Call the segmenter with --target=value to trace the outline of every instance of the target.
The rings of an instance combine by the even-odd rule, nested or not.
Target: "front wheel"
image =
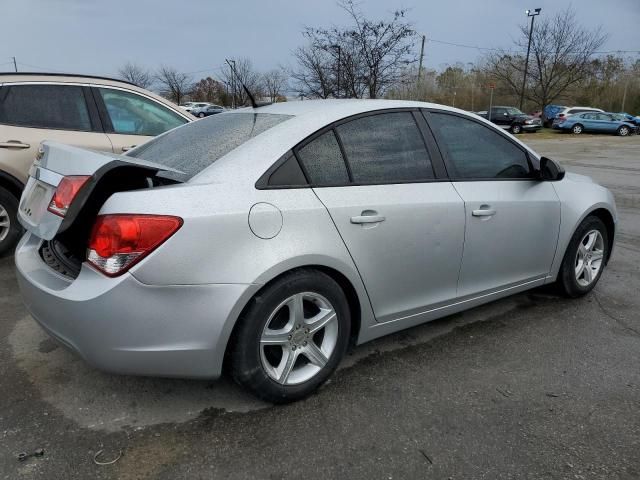
[[[201,112],[201,113],[198,114],[199,119],[200,118],[204,118],[205,116],[205,114]]]
[[[0,186],[0,255],[8,251],[15,246],[20,236],[22,229],[17,220],[18,200],[8,191]]]
[[[274,403],[286,403],[301,399],[312,393],[329,378],[346,352],[350,333],[350,312],[346,297],[340,286],[329,275],[313,270],[301,270],[287,274],[268,286],[251,301],[240,320],[232,341],[231,358],[231,369],[234,379],[261,399]]]
[[[557,281],[560,290],[569,297],[578,297],[586,294],[594,288],[603,272],[608,254],[608,234],[604,223],[597,217],[589,216],[577,228],[566,250]]]
[[[522,128],[521,126],[516,124],[517,125],[512,125],[510,131],[511,129],[511,133],[515,135],[519,134],[522,132]]]
[[[628,136],[630,132],[630,131],[629,127],[622,125],[624,126],[619,127],[618,131],[617,129],[617,134],[620,136]]]

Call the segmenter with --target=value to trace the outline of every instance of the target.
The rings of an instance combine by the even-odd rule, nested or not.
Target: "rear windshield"
[[[128,153],[128,155],[178,170],[186,175],[175,176],[176,179],[187,180],[194,176],[234,149],[258,135],[290,118],[292,118],[288,115],[259,113],[223,113],[200,120],[170,131],[163,135],[148,142]]]

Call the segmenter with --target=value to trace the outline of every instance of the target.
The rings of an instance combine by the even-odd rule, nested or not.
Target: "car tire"
[[[593,289],[599,280],[605,267],[609,252],[608,233],[605,225],[598,217],[589,216],[578,226],[569,243],[558,275],[557,284],[561,293],[569,297],[573,298],[585,295]],[[593,239],[593,244],[588,244]]]
[[[0,187],[0,255],[4,254],[15,246],[22,232],[22,228],[17,219],[18,205],[18,201],[15,196],[4,188]]]
[[[575,134],[582,134],[584,130],[584,127],[580,124],[575,124],[571,129],[572,133]]]
[[[204,118],[205,116],[205,114],[201,112],[201,113],[198,114],[199,119],[200,118]]]
[[[630,134],[630,130],[629,127],[623,125],[618,128],[617,133],[620,136],[627,136]]]
[[[282,404],[302,399],[315,391],[327,380],[337,367],[348,347],[351,321],[348,301],[339,284],[324,272],[302,269],[284,275],[264,288],[252,299],[243,312],[232,337],[230,353],[231,374],[236,382],[267,402]],[[328,322],[320,328],[323,321]]]
[[[510,132],[515,135],[519,134],[522,132],[522,128],[520,125],[516,124],[514,125],[512,125],[510,129]]]

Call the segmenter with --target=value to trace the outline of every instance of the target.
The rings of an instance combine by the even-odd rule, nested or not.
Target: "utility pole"
[[[236,64],[235,60],[226,60],[231,70],[231,78],[232,100],[231,105],[232,109],[236,109],[236,73],[235,64]]]
[[[16,74],[18,71],[17,65],[16,58],[15,56],[11,57],[13,58],[14,67]]]
[[[426,38],[425,35],[422,35],[421,46],[420,56],[419,63],[419,67],[417,77],[417,81],[416,85],[419,87],[421,79],[422,69],[423,66],[424,48]]]
[[[535,16],[539,15],[541,11],[541,8],[536,8],[533,12],[530,10],[526,10],[527,17],[531,17],[531,22],[528,41],[528,46],[525,64],[521,94],[520,99],[520,103],[519,107],[521,111],[523,107],[524,96],[529,59],[532,37]]]
[[[627,93],[629,81],[629,77],[628,76],[625,82],[622,100],[621,111],[621,112],[625,112],[625,106]]]

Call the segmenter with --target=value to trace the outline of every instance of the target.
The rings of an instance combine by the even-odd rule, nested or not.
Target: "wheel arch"
[[[607,252],[607,256],[605,259],[605,264],[608,264],[610,258],[612,253],[614,244],[615,236],[615,223],[614,218],[612,214],[607,208],[599,207],[589,212],[584,218],[586,218],[590,216],[594,216],[600,219],[605,225],[607,229],[608,246]],[[583,218],[578,225],[584,220]]]
[[[370,311],[369,299],[364,291],[365,298],[362,298],[363,294],[348,275],[336,267],[321,263],[306,263],[280,270],[273,274],[251,295],[244,300],[238,315],[231,319],[233,323],[228,335],[224,340],[224,354],[222,366],[222,372],[228,371],[230,348],[239,325],[239,321],[249,307],[252,300],[270,285],[293,272],[308,270],[313,270],[321,272],[331,277],[341,287],[347,298],[351,316],[351,328],[349,342],[350,348],[357,344],[364,323],[363,319]]]
[[[0,187],[5,189],[13,195],[19,200],[23,190],[24,190],[24,185],[16,178],[6,172],[0,171]]]

